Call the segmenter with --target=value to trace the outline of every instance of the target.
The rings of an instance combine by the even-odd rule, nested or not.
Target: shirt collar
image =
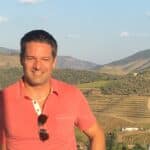
[[[57,95],[61,94],[60,93],[60,89],[57,83],[58,81],[52,78],[51,80],[50,78],[51,87],[52,91],[51,89],[51,93],[53,93]]]
[[[52,78],[52,79],[49,80],[49,81],[51,85],[51,92],[48,94],[54,94],[58,96],[59,95],[59,91],[60,91],[57,84],[56,80]],[[28,95],[25,89],[23,78],[23,77],[19,80],[20,90],[20,95],[25,98],[31,100],[30,96]]]

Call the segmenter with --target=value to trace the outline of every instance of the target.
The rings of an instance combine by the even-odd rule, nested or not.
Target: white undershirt
[[[32,102],[34,109],[38,116],[39,115],[42,113],[42,112],[41,108],[37,100],[32,100]],[[49,93],[50,94],[52,94],[53,90],[53,89],[52,87]]]
[[[42,111],[41,108],[38,102],[36,101],[38,100],[32,100],[32,102],[34,109],[38,116],[39,115],[43,112]]]

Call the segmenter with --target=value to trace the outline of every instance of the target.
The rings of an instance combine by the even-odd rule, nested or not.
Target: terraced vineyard
[[[137,144],[135,143],[144,144],[148,144],[150,140],[150,131],[149,133],[150,125],[150,98],[146,96],[138,96],[134,95],[130,96],[124,95],[102,95],[99,90],[95,88],[94,90],[88,89],[82,89],[84,92],[92,109],[96,116],[98,121],[101,122],[101,123],[104,128],[106,133],[116,131],[118,140],[118,142],[123,142],[127,144]],[[139,131],[127,132],[123,133],[120,129],[128,127],[135,128],[133,127],[139,128]],[[86,90],[91,91],[93,92],[86,92]]]
[[[87,98],[91,107],[96,114],[100,113],[101,114],[113,115],[114,116],[123,118],[126,120],[133,122],[139,123],[141,122],[150,123],[150,110],[148,107],[148,97],[144,96],[132,96],[114,95],[102,95],[100,94],[98,95],[91,94],[87,96]]]

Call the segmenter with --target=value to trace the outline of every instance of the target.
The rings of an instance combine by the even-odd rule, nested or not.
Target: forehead
[[[51,45],[47,44],[49,43],[39,42],[27,42],[25,46],[25,54],[28,55],[48,55],[48,56],[52,54],[52,49]]]

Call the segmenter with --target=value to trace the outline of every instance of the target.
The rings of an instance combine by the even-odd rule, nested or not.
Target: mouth
[[[43,73],[40,71],[32,71],[33,75],[36,76],[41,76]]]

